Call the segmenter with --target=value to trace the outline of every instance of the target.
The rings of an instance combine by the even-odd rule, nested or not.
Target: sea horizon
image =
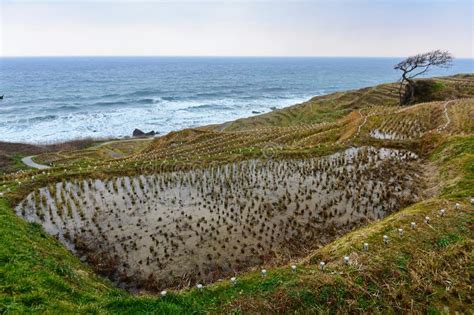
[[[307,55],[261,55],[263,56],[255,55],[13,55],[1,56],[0,54],[0,59],[31,58],[97,58],[269,58],[279,58],[284,59],[299,58],[318,59],[316,58],[337,59],[342,59],[346,58],[353,59],[389,59],[398,58],[403,59],[407,57],[403,56],[356,56],[358,55],[351,56],[337,55],[333,56],[327,55],[315,56]],[[474,61],[474,57],[455,57],[455,60],[470,60]]]

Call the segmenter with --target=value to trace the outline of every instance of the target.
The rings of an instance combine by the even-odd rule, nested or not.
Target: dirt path
[[[443,126],[424,132],[423,135],[428,134],[435,132],[441,132],[447,128],[450,124],[451,123],[451,119],[449,115],[448,106],[448,105],[454,101],[455,100],[448,100],[450,101],[446,101],[443,106],[443,112],[445,116],[446,120],[446,122]]]
[[[358,126],[358,129],[354,136],[354,138],[360,135],[361,130],[365,125],[367,122],[369,117],[376,115],[378,114],[375,112],[369,113],[366,115],[365,116],[363,115],[361,110],[358,110],[359,115],[364,118],[363,122]]]
[[[443,107],[444,107],[443,111],[446,118],[446,122],[443,126],[439,128],[439,131],[441,131],[447,128],[451,122],[451,120],[449,116],[448,107],[448,105],[454,100],[450,100],[445,103]]]
[[[29,167],[42,170],[45,169],[49,169],[50,167],[50,166],[39,164],[33,161],[32,158],[35,156],[27,156],[21,160],[23,163]]]
[[[440,132],[444,130],[449,126],[451,122],[451,118],[450,118],[448,109],[448,105],[453,102],[453,100],[449,100],[444,103],[443,107],[443,111],[446,118],[446,122],[443,126],[436,129],[436,131]],[[366,115],[363,114],[361,110],[358,110],[358,114],[364,119],[358,127],[357,131],[353,136],[354,138],[360,135],[361,130],[365,125],[367,122],[369,117],[376,115],[378,114],[376,113],[369,113]],[[424,103],[400,109],[395,113],[400,113],[408,110],[412,110],[414,106],[422,106],[423,104]],[[435,130],[431,130],[427,132],[426,133],[434,132],[433,131]]]
[[[364,119],[362,123],[358,126],[358,130],[356,134],[357,137],[360,133],[362,127],[366,124],[368,117],[368,115],[364,116],[361,111],[362,110],[358,110],[358,114],[359,113],[361,117],[364,117]]]

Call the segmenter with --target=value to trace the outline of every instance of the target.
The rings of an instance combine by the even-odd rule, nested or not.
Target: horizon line
[[[106,58],[151,58],[155,57],[172,58],[382,58],[406,58],[409,56],[369,56],[371,55],[363,56],[337,55],[333,56],[325,55],[8,55],[4,56],[0,55],[0,59],[5,58],[101,58],[99,57]],[[474,60],[474,56],[467,57],[463,56],[461,57],[455,57],[455,59],[470,59]]]

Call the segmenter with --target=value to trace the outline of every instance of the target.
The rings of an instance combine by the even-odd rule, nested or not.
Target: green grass
[[[440,165],[441,181],[445,182],[442,192],[442,196],[448,198],[466,198],[474,196],[474,136],[460,136],[440,146],[431,157],[431,160]]]
[[[0,312],[10,311],[15,312],[53,310],[64,311],[70,311],[80,306],[98,301],[105,293],[109,294],[116,291],[105,281],[97,277],[74,256],[57,241],[43,231],[42,227],[36,224],[27,223],[15,215],[6,200],[0,200],[0,219],[2,223],[0,229],[0,282]]]
[[[21,154],[16,154],[12,157],[13,163],[14,161],[13,168],[13,169],[17,171],[20,170],[24,170],[28,168],[21,160],[26,156]]]
[[[437,245],[440,247],[447,247],[452,244],[454,244],[458,242],[463,240],[463,237],[459,235],[460,234],[453,232],[451,232],[441,236],[437,241]]]

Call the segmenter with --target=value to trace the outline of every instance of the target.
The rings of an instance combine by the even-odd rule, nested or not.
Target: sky
[[[410,55],[435,49],[449,50],[456,58],[473,58],[474,0],[314,0],[310,1],[280,0],[267,1],[261,0],[222,0],[218,1],[182,0],[167,1],[97,0],[70,1],[66,0],[0,0],[0,46],[1,56],[377,56],[382,57]]]

